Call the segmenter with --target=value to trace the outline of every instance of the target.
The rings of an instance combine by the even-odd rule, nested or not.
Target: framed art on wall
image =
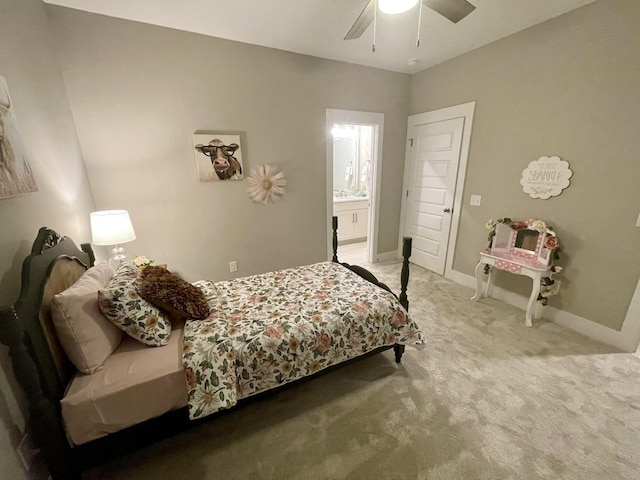
[[[215,181],[242,180],[244,177],[244,169],[240,134],[194,133],[192,137],[197,170],[200,181]]]
[[[0,75],[0,199],[11,197],[37,191],[37,186],[33,174],[27,161],[21,135],[18,129],[7,84],[4,77]]]

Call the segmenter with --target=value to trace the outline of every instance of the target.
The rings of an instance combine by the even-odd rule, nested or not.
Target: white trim
[[[622,331],[612,329],[590,320],[550,306],[544,308],[545,319],[552,321],[557,324],[575,331],[590,338],[615,347],[626,352],[636,352],[640,338],[640,279],[624,320]],[[492,293],[491,297],[521,309],[526,310],[528,298],[499,287],[492,286]],[[451,271],[448,277],[455,282],[469,287],[475,290],[476,286],[476,277],[457,271]],[[522,320],[524,324],[524,313]]]
[[[623,324],[622,333],[629,337],[631,345],[635,345],[636,354],[640,354],[640,277],[629,305],[625,319]]]
[[[405,229],[406,193],[408,189],[411,160],[411,150],[409,144],[412,135],[413,127],[423,124],[436,122],[458,118],[463,118],[464,122],[455,190],[452,216],[445,265],[444,276],[451,279],[452,269],[461,212],[463,204],[463,190],[466,173],[475,105],[475,101],[424,113],[409,116],[407,128],[407,140],[405,158],[400,224],[398,244],[398,256],[401,256],[403,238]]]
[[[379,113],[334,109],[326,108],[326,172],[327,177],[326,186],[327,221],[333,217],[333,142],[331,131],[333,124],[337,123],[351,125],[363,125],[374,126],[374,144],[371,149],[375,153],[371,170],[372,180],[371,184],[370,201],[367,244],[368,248],[367,258],[369,262],[373,262],[377,251],[379,223],[379,207],[380,203],[382,150],[384,130],[384,114]],[[327,228],[327,259],[331,259],[333,255],[332,246],[332,230]]]
[[[391,251],[390,251],[382,253],[376,255],[376,262],[384,262],[389,261],[396,260],[400,257],[398,257],[398,252],[395,250]]]

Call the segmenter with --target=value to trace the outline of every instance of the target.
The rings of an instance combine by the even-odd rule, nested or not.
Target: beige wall
[[[472,276],[479,252],[486,244],[485,222],[490,218],[509,216],[513,218],[542,218],[555,227],[562,242],[560,265],[566,266],[561,295],[551,300],[553,306],[617,330],[621,328],[640,274],[640,228],[634,226],[640,212],[640,136],[637,129],[640,124],[640,3],[636,0],[602,0],[415,75],[412,82],[411,115],[471,101],[477,101],[464,192],[464,201],[453,269]],[[521,173],[528,163],[543,155],[558,155],[569,163],[574,173],[570,187],[559,196],[548,200],[532,199],[521,191]],[[503,274],[500,286],[525,294],[530,290],[530,280]],[[482,194],[482,206],[469,207],[470,194]]]
[[[125,247],[131,254],[144,254],[172,267],[189,280],[230,278],[228,262],[236,259],[240,276],[326,259],[326,187],[325,108],[335,108],[379,112],[385,114],[380,222],[379,252],[397,249],[404,147],[410,88],[410,76],[111,18],[52,6],[46,7],[59,41],[59,53],[72,109],[98,209],[123,208],[130,211],[138,239]],[[268,162],[283,170],[288,181],[287,194],[281,202],[267,207],[251,203],[246,192],[247,182],[206,183],[197,181],[191,135],[196,130],[243,131],[245,170]]]
[[[39,0],[0,0],[0,74],[8,80],[27,153],[40,191],[0,202],[0,304],[13,303],[18,295],[21,264],[39,227],[45,224],[80,241],[89,240],[88,213],[97,208],[129,208],[139,239],[128,246],[129,252],[149,255],[192,278],[228,278],[227,261],[238,260],[240,275],[325,259],[325,107],[385,113],[379,253],[396,249],[407,115],[472,101],[477,101],[464,198],[481,193],[483,205],[463,209],[453,269],[472,275],[479,249],[485,247],[486,219],[503,215],[544,218],[556,228],[564,245],[561,264],[567,267],[562,295],[552,300],[555,307],[619,330],[640,273],[640,228],[633,227],[640,210],[640,135],[640,64],[636,55],[640,44],[640,3],[635,0],[603,0],[411,77],[49,6],[43,8]],[[289,181],[288,195],[272,208],[251,204],[246,195],[246,182],[218,184],[197,183],[189,135],[199,129],[243,131],[246,169],[269,162],[284,170]],[[25,478],[14,451],[20,436],[22,417],[5,347],[0,347],[0,465],[10,478]],[[553,153],[570,162],[574,172],[571,187],[560,196],[546,201],[532,200],[521,192],[520,173],[530,160]],[[529,286],[524,278],[511,287],[503,279],[502,286],[524,294]],[[91,188],[85,172],[80,145],[84,150]]]
[[[89,186],[62,78],[50,40],[46,15],[40,0],[0,0],[0,75],[4,76],[8,84],[27,156],[39,187],[37,192],[0,201],[0,305],[16,302],[19,291],[22,260],[29,252],[38,228],[45,225],[81,241],[89,239],[87,215],[93,208],[93,199]],[[0,462],[3,478],[25,478],[14,451],[21,436],[22,418],[13,392],[19,390],[13,378],[6,347],[2,346],[0,352]]]

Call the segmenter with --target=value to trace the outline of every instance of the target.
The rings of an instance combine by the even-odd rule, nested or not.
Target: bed
[[[220,282],[200,281],[188,284],[159,267],[142,270],[123,264],[113,270],[107,263],[96,263],[89,243],[78,249],[72,240],[44,227],[39,230],[30,255],[23,262],[21,295],[14,306],[0,308],[0,341],[8,346],[15,374],[29,402],[29,431],[38,446],[54,480],[82,478],[83,469],[221,414],[229,409],[391,347],[399,364],[406,344],[423,344],[422,334],[408,314],[407,291],[411,238],[404,239],[400,299],[363,267],[337,262],[337,218],[333,220],[333,261]]]

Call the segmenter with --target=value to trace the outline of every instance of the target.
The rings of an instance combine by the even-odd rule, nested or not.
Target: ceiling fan
[[[472,12],[476,7],[465,0],[421,0],[424,5],[445,17],[454,23],[458,22]],[[373,21],[376,13],[376,0],[369,0],[364,8],[344,38],[344,40],[356,39],[360,37]]]

